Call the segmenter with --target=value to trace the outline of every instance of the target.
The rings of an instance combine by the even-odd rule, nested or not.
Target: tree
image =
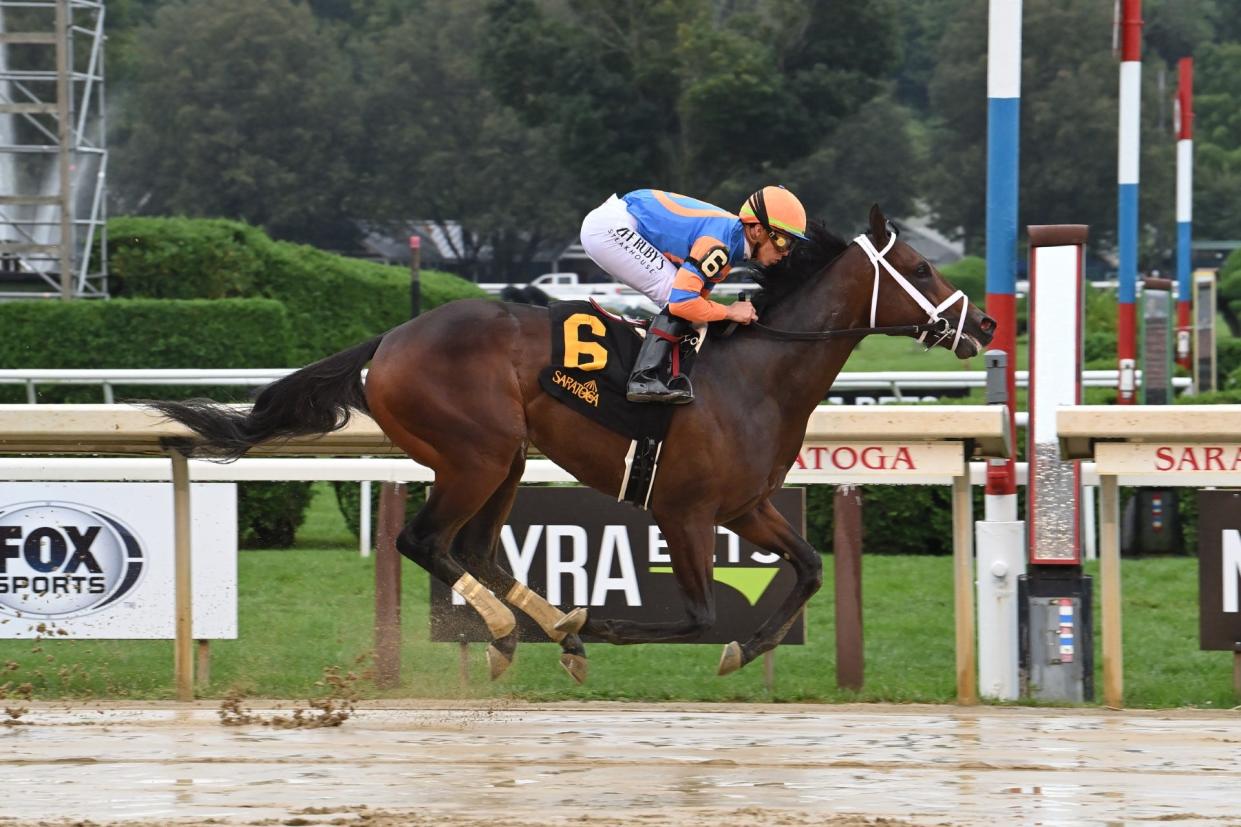
[[[1076,222],[1091,224],[1091,245],[1115,244],[1117,203],[1118,64],[1110,50],[1113,9],[1107,4],[1067,4],[1058,0],[1029,0],[1024,4],[1021,117],[1019,225]],[[987,7],[985,0],[972,0],[946,33],[930,92],[936,123],[932,141],[933,166],[927,198],[935,211],[939,230],[963,237],[970,252],[982,252],[985,224],[987,105],[986,61]],[[1174,236],[1172,186],[1174,167],[1168,159],[1175,149],[1165,121],[1159,122],[1157,77],[1149,68],[1143,72],[1141,207],[1146,266],[1162,261]]]
[[[1204,46],[1195,64],[1194,112],[1195,116],[1194,235],[1200,239],[1233,239],[1241,237],[1241,216],[1237,209],[1241,191],[1241,110],[1237,103],[1241,98],[1241,42]]]
[[[581,0],[562,10],[534,0],[495,0],[487,5],[486,39],[480,55],[487,80],[499,101],[513,107],[528,125],[548,125],[558,159],[595,201],[612,192],[653,185],[683,189],[678,111],[678,28],[706,7],[702,0],[623,0]]]
[[[680,0],[582,0],[568,5],[532,0],[494,1],[488,5],[488,39],[481,58],[491,87],[530,124],[550,125],[558,157],[585,189],[596,195],[650,186],[688,192],[731,208],[757,187],[774,181],[822,193],[848,191],[856,170],[837,160],[850,151],[835,134],[849,119],[882,96],[899,55],[897,4],[888,0],[834,0],[812,3],[789,0]],[[863,172],[890,180],[909,176],[905,157]],[[904,132],[907,121],[885,124],[885,131]],[[825,184],[808,177],[826,172],[838,178]],[[814,201],[807,204],[812,213],[834,206]],[[857,216],[873,198],[849,210]]]
[[[461,246],[454,251],[461,261],[462,275],[478,278],[486,273],[503,280],[515,269],[531,261],[541,244],[570,236],[581,216],[574,206],[574,184],[548,149],[547,129],[524,125],[511,110],[499,104],[482,83],[477,58],[480,36],[481,0],[428,0],[411,16],[390,31],[374,47],[364,65],[364,121],[368,150],[360,160],[363,184],[352,202],[359,213],[380,221],[426,220],[446,229],[453,221],[462,225]]]
[[[114,142],[118,175],[114,176],[121,210],[147,213],[234,217],[262,226],[275,236],[335,247],[349,235],[343,200],[353,187],[349,158],[359,136],[351,67],[333,39],[320,31],[308,7],[288,0],[194,0],[162,7],[136,40],[132,57],[133,82]]]
[[[1194,55],[1200,48],[1214,39],[1217,22],[1223,16],[1220,4],[1215,0],[1146,0],[1142,5],[1143,28],[1142,33],[1144,53],[1150,53],[1159,57],[1164,64],[1172,66],[1179,58]],[[1236,16],[1234,10],[1229,12],[1229,16]]]

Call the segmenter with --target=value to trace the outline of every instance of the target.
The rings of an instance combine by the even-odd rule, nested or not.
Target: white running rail
[[[291,368],[251,369],[115,369],[16,369],[0,370],[0,385],[25,385],[27,403],[36,404],[39,386],[56,385],[95,385],[102,387],[103,401],[109,405],[115,402],[114,385],[194,385],[260,387],[295,371]],[[898,371],[894,372],[845,372],[840,374],[833,385],[832,391],[886,391],[898,402],[915,391],[942,390],[965,390],[985,387],[985,371]],[[1114,370],[1083,371],[1083,385],[1089,387],[1116,387],[1118,371]],[[1190,386],[1189,377],[1175,377],[1172,384],[1180,391]],[[1016,376],[1017,387],[1027,387],[1028,371],[1017,371]],[[1141,370],[1136,377],[1141,382]]]

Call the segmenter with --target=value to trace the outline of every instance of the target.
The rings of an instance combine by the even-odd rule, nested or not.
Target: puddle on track
[[[864,706],[704,706],[606,705],[508,706],[497,712],[478,708],[360,709],[343,727],[329,729],[273,730],[261,726],[221,727],[213,709],[36,709],[23,718],[24,725],[0,729],[0,827],[19,822],[91,821],[256,823],[345,824],[745,824],[754,825],[865,824],[862,816],[918,825],[1115,825],[1146,821],[1174,821],[1179,825],[1241,825],[1241,714]]]

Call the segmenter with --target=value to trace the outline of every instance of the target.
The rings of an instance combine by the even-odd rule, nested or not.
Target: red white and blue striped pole
[[[1119,38],[1121,50],[1118,165],[1118,249],[1119,259],[1118,330],[1119,404],[1134,404],[1136,400],[1136,293],[1138,238],[1141,64],[1141,0],[1120,0]]]
[[[1010,424],[1015,434],[1014,406],[1016,397],[1016,282],[1018,221],[1019,137],[1022,0],[990,0],[988,56],[988,114],[986,216],[986,312],[998,323],[992,349],[1006,352],[1006,382]],[[989,465],[986,490],[987,520],[1017,521],[1016,468],[1013,460]]]
[[[1176,198],[1177,236],[1177,362],[1187,369],[1193,368],[1190,349],[1191,336],[1190,332],[1192,299],[1191,292],[1191,266],[1193,171],[1193,109],[1192,105],[1193,59],[1187,56],[1178,61],[1177,122],[1177,175]]]
[[[1003,351],[1003,383],[1010,424],[1015,436],[1016,304],[1016,279],[1018,228],[1019,134],[1022,0],[990,0],[988,56],[988,123],[986,215],[987,313],[998,322],[996,334],[987,357],[988,370],[999,370],[1000,357],[994,351]],[[1025,571],[1024,525],[1018,521],[1016,467],[1012,460],[994,460],[988,465],[984,521],[976,523],[977,576],[978,688],[983,697],[1012,701],[1019,696],[1019,631],[1017,598],[1019,578]]]

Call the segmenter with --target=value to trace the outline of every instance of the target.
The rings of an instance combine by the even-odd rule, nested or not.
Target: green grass
[[[586,686],[575,687],[558,667],[558,646],[522,643],[512,669],[496,683],[487,681],[482,644],[469,647],[469,684],[459,682],[459,645],[428,642],[427,575],[410,564],[403,565],[402,678],[400,689],[381,691],[365,680],[359,685],[364,697],[515,698],[532,700],[865,701],[950,703],[955,699],[951,558],[871,555],[864,559],[865,688],[858,694],[835,689],[831,558],[825,558],[825,585],[807,609],[807,644],[777,649],[774,693],[765,688],[761,661],[723,679],[715,676],[720,646],[646,645],[627,647],[589,644],[591,675]],[[368,667],[373,639],[373,561],[360,558],[327,485],[320,484],[296,549],[239,553],[239,640],[212,642],[212,682],[199,690],[200,697],[217,698],[237,688],[253,696],[297,699],[322,695],[318,682],[327,666],[362,672]],[[1126,560],[1123,564],[1126,704],[1133,707],[1233,707],[1230,653],[1197,650],[1197,570],[1192,558]],[[171,641],[0,640],[0,683],[33,683],[36,698],[173,698]],[[1096,652],[1096,685],[1101,687],[1101,660]]]

